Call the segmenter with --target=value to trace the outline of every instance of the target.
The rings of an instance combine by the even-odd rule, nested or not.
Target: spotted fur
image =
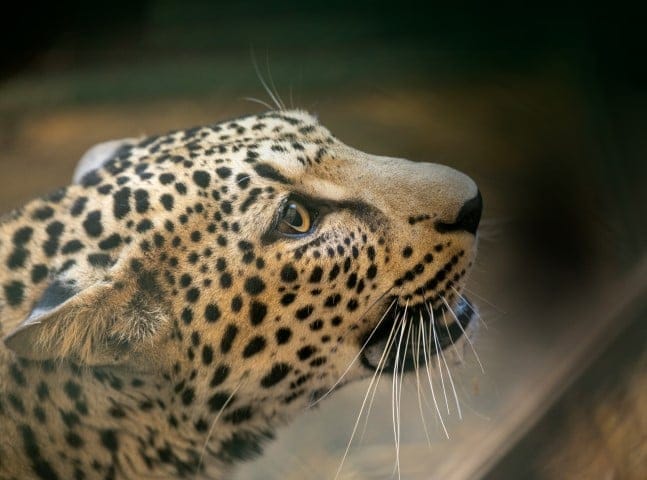
[[[438,312],[455,303],[475,254],[480,198],[475,184],[463,174],[444,166],[369,155],[342,144],[311,115],[300,111],[273,112],[137,140],[132,139],[100,149],[82,162],[77,182],[3,217],[0,223],[0,330],[5,344],[0,349],[0,477],[4,479],[163,478],[222,478],[237,463],[257,455],[276,429],[333,386],[370,375],[373,364],[368,354],[357,361],[361,347],[393,318],[386,310],[390,303],[412,311],[429,301]],[[305,234],[287,234],[279,228],[283,207],[294,198],[312,214],[313,228]]]

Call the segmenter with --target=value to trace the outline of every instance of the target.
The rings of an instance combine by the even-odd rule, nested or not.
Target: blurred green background
[[[459,446],[478,438],[482,456],[503,455],[505,448],[487,444],[488,432],[518,399],[534,388],[553,392],[558,381],[550,375],[565,350],[588,339],[597,353],[633,320],[615,321],[621,292],[633,291],[622,283],[647,252],[647,101],[644,26],[638,11],[619,1],[605,8],[555,2],[470,5],[444,2],[314,2],[208,1],[194,2],[101,0],[92,2],[63,1],[44,5],[14,4],[15,12],[4,17],[0,46],[0,210],[5,211],[69,181],[74,166],[84,151],[97,142],[207,123],[265,109],[246,97],[269,101],[258,74],[273,86],[287,104],[313,111],[342,141],[367,152],[449,164],[470,174],[480,185],[486,205],[481,254],[470,288],[487,299],[481,305],[496,327],[483,335],[483,355],[491,367],[485,380],[467,368],[463,378],[477,412],[491,419],[489,425],[473,418],[456,427],[455,442],[435,444],[434,461],[464,463]],[[331,452],[332,463],[319,456],[321,479],[334,470],[349,433],[340,427],[352,421],[342,420],[337,435],[330,433],[327,447],[306,444],[308,451]],[[629,370],[643,349],[615,354],[613,371]],[[275,448],[297,449],[299,436],[316,422],[310,419]],[[330,409],[347,407],[351,419],[359,404],[350,392]],[[385,421],[386,437],[377,430],[369,442],[388,444],[390,423]],[[385,478],[363,466],[355,478]],[[600,315],[601,334],[595,338],[591,312]],[[532,456],[523,466],[541,471],[541,461]],[[323,430],[333,417],[323,412],[318,425]],[[267,474],[262,467],[250,467],[247,476]],[[285,478],[285,467],[273,466],[276,478]],[[591,360],[571,359],[585,368]],[[361,461],[381,461],[379,453]],[[646,280],[633,280],[640,292]],[[636,335],[647,338],[644,326]]]

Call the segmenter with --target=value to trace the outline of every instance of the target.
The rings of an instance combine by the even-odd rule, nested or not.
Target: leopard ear
[[[86,365],[113,365],[124,364],[137,355],[151,349],[162,328],[167,324],[167,316],[154,293],[142,290],[135,280],[132,285],[117,281],[96,283],[79,290],[74,281],[57,278],[47,288],[33,310],[23,322],[4,339],[5,345],[19,357],[35,360],[69,359]]]
[[[91,171],[100,168],[112,159],[117,157],[122,154],[125,153],[137,143],[140,141],[136,138],[125,138],[123,139],[113,140],[97,144],[84,153],[75,170],[73,177],[73,183],[80,183],[85,175]]]

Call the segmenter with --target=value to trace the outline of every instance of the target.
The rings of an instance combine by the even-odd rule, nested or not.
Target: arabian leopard
[[[235,465],[258,454],[276,428],[343,384],[372,375],[375,370],[413,369],[423,352],[412,349],[400,360],[392,347],[395,326],[431,323],[425,355],[449,349],[469,335],[476,312],[460,293],[475,257],[482,202],[477,185],[467,176],[446,166],[366,154],[340,142],[310,114],[302,111],[272,111],[212,125],[102,145],[83,159],[72,184],[4,216],[0,222],[0,426],[0,479],[228,478]]]

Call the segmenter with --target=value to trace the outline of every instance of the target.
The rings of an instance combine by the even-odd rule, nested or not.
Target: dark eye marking
[[[262,235],[261,239],[262,245],[269,245],[281,239],[285,239],[286,235],[278,231],[277,227],[282,220],[285,205],[292,201],[295,201],[307,208],[312,213],[312,226],[307,234],[292,235],[293,238],[301,238],[310,234],[316,231],[318,226],[326,215],[345,210],[352,214],[370,228],[373,229],[383,228],[390,223],[388,217],[380,210],[374,206],[360,200],[351,199],[338,201],[322,198],[311,197],[299,194],[291,194],[281,202],[276,211],[274,219],[268,230]]]
[[[289,185],[294,183],[286,177],[273,167],[266,163],[259,163],[254,166],[255,172],[260,176],[281,183]]]

